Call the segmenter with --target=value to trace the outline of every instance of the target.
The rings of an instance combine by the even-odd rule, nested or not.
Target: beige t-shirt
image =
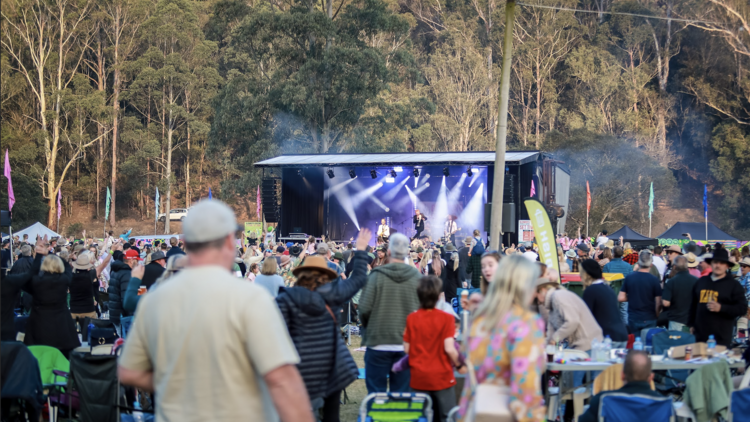
[[[177,275],[144,296],[140,301],[119,365],[127,369],[141,371],[153,371],[157,405],[156,420],[160,422],[175,421],[238,421],[242,420],[267,421],[278,419],[262,376],[286,364],[297,364],[299,359],[282,317],[273,299],[265,289],[235,277],[226,269],[216,266],[204,266],[184,269]]]

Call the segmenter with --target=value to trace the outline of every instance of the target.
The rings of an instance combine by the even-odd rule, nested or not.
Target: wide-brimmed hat
[[[576,253],[573,249],[570,249],[565,253],[566,257],[571,258],[576,258],[577,254]]]
[[[300,255],[302,251],[302,247],[298,245],[293,245],[289,250],[292,256],[298,256]]]
[[[691,252],[687,252],[689,253],[685,254],[685,258],[687,259],[687,264],[688,268],[694,268],[698,266],[699,265],[699,261],[697,256],[693,253]]]
[[[728,251],[724,248],[719,248],[721,249],[718,249],[713,253],[712,262],[716,261],[731,264]]]
[[[280,258],[280,264],[282,267],[290,263],[291,261],[291,257],[288,255],[282,255]]]
[[[91,257],[90,253],[86,252],[79,255],[76,260],[71,263],[72,267],[79,270],[88,270],[94,267]]]
[[[683,253],[682,249],[678,246],[676,245],[672,245],[665,249],[666,254],[671,252],[676,253],[682,255]]]
[[[296,277],[301,271],[310,270],[316,270],[324,273],[329,276],[331,280],[335,280],[338,276],[336,272],[330,269],[327,265],[327,261],[324,257],[316,255],[312,255],[314,256],[309,256],[304,259],[301,264],[292,271]]]
[[[541,277],[536,280],[536,284],[535,288],[537,289],[541,287],[545,287],[549,285],[552,285],[559,286],[559,283],[555,281],[551,281],[549,278],[545,278]]]
[[[471,245],[473,241],[474,240],[470,237],[466,237],[463,242],[466,245]]]
[[[750,267],[750,257],[745,257],[737,263],[741,266],[746,266]]]
[[[160,259],[166,259],[166,255],[160,250],[157,250],[151,254],[151,260],[152,262],[156,261]]]
[[[457,251],[457,250],[453,244],[449,242],[449,243],[446,244],[445,249],[446,252],[453,252]]]
[[[337,259],[341,261],[344,260],[344,257],[342,253],[341,252],[337,252],[333,255],[333,259]]]
[[[698,257],[698,262],[705,262],[708,264],[710,264],[713,258],[713,254],[709,253],[706,253]]]

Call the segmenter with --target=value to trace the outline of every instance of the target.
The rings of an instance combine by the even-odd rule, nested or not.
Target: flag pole
[[[651,238],[652,225],[652,221],[651,212],[649,215],[649,238]]]
[[[589,234],[589,210],[587,209],[586,227],[586,237],[588,240]]]

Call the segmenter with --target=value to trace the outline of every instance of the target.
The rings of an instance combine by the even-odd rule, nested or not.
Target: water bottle
[[[132,414],[134,422],[141,422],[144,420],[142,411],[140,410],[142,409],[140,404],[137,400],[134,404],[135,409]]]
[[[604,351],[604,360],[602,361],[609,361],[611,354],[612,348],[612,341],[609,335],[607,335],[604,340],[604,345],[603,349]]]
[[[592,361],[596,361],[596,362],[600,361],[601,348],[602,344],[601,343],[598,339],[594,338],[592,341],[591,349],[591,353]]]
[[[643,350],[643,344],[641,340],[641,337],[636,337],[635,341],[633,345],[633,350]]]
[[[89,325],[88,324],[87,337],[87,341],[90,348],[92,346],[91,339],[92,332],[94,328],[94,325],[91,321]]]
[[[714,335],[709,335],[709,338],[707,342],[707,356],[709,359],[714,357],[716,345],[716,341],[714,337]]]

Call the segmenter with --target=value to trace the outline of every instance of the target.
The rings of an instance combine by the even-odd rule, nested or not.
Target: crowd
[[[300,243],[276,243],[274,230],[244,246],[233,211],[220,201],[206,200],[195,205],[184,221],[182,239],[148,243],[110,234],[106,239],[13,239],[18,257],[2,279],[2,340],[15,341],[14,308],[28,315],[24,344],[53,346],[67,355],[81,344],[80,329],[91,318],[109,319],[125,343],[118,370],[120,382],[155,394],[157,420],[238,420],[257,414],[256,420],[338,421],[342,391],[360,375],[339,328],[350,319],[361,326],[367,392],[422,392],[431,396],[436,420],[445,421],[450,410],[458,405],[460,415],[470,420],[478,385],[488,382],[508,388],[509,408],[516,421],[543,421],[546,414],[541,385],[547,359],[545,348],[550,344],[591,353],[592,345],[609,337],[614,347],[624,347],[630,335],[658,326],[693,332],[698,342],[712,336],[725,347],[746,331],[750,290],[750,257],[747,249],[729,251],[720,246],[651,247],[639,251],[603,232],[593,239],[557,237],[560,272],[578,272],[585,288],[582,297],[560,285],[558,272],[541,263],[533,242],[487,251],[478,230],[455,245],[426,237],[410,239],[398,232],[373,240],[371,231],[363,229],[354,242],[345,245],[310,238]],[[648,356],[634,351],[625,360],[625,392],[640,393],[651,374]],[[604,278],[604,273],[619,273],[626,276],[617,295]],[[458,336],[461,308],[472,314],[465,336]],[[457,396],[457,373],[467,379]],[[595,412],[599,402],[594,397],[589,413]]]

